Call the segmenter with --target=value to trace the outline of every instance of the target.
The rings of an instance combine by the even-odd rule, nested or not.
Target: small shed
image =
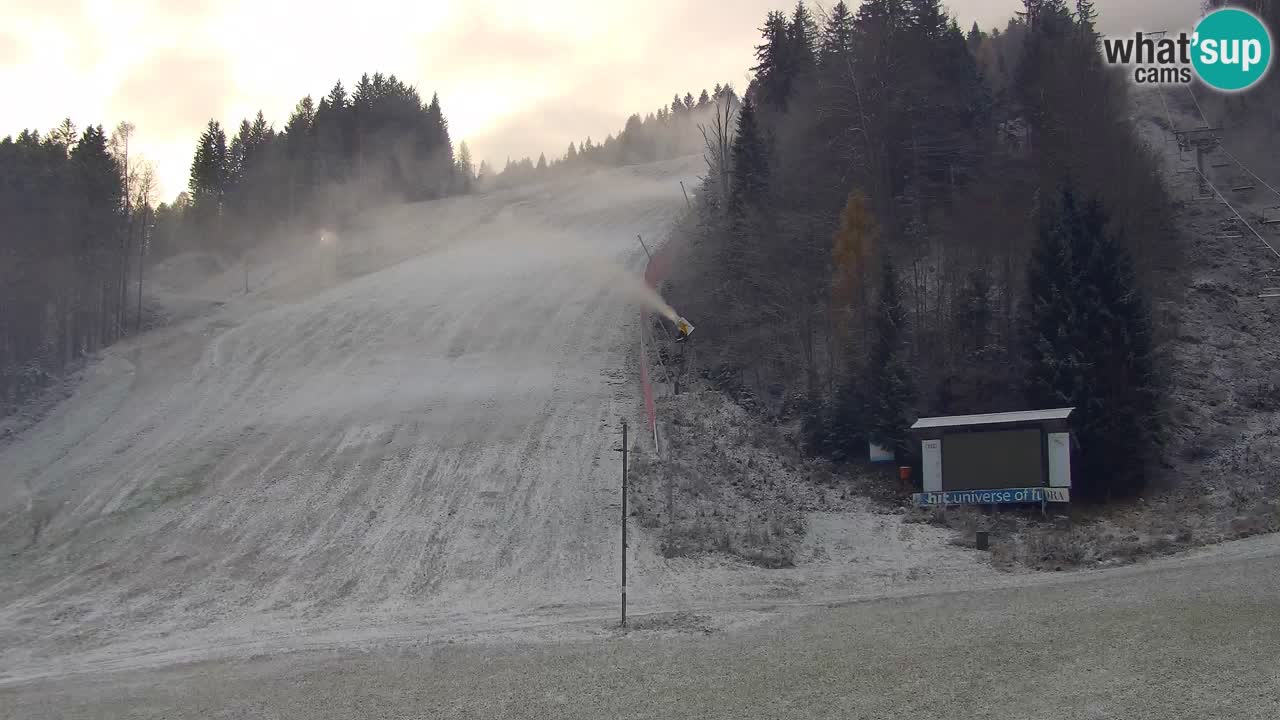
[[[1070,462],[1071,434],[1069,419],[1074,407],[1041,410],[925,418],[919,419],[910,429],[921,444],[922,493],[915,495],[916,503],[924,505],[1069,502],[1071,481]]]

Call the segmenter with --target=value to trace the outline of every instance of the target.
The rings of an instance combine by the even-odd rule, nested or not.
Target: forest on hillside
[[[171,203],[157,203],[154,168],[129,152],[135,126],[123,121],[108,134],[100,125],[79,131],[69,118],[49,133],[29,129],[0,141],[0,217],[5,218],[6,231],[0,238],[0,391],[0,414],[14,407],[80,359],[142,327],[144,268],[156,259],[193,249],[241,258],[272,237],[338,225],[359,211],[388,202],[423,200],[468,191],[473,180],[464,146],[455,160],[447,122],[437,96],[425,104],[416,89],[391,76],[364,74],[349,93],[339,81],[318,103],[304,96],[279,131],[260,113],[241,122],[231,135],[213,118],[195,144],[188,188]]]
[[[502,170],[496,173],[484,162],[479,166],[477,181],[481,187],[505,187],[542,180],[569,172],[576,172],[598,167],[612,167],[671,159],[701,153],[705,142],[700,130],[712,123],[719,109],[738,107],[738,98],[731,84],[718,84],[710,91],[703,89],[697,99],[690,91],[682,97],[677,93],[670,104],[642,117],[639,113],[631,115],[616,136],[610,132],[602,142],[596,143],[589,137],[578,143],[570,142],[565,152],[548,160],[545,153],[540,154],[536,162],[528,157],[517,160],[508,159]]]
[[[145,268],[158,260],[187,251],[211,252],[225,258],[242,258],[272,238],[338,226],[361,211],[387,203],[410,202],[543,180],[558,174],[674,158],[698,152],[703,144],[698,129],[717,106],[736,107],[735,90],[726,83],[695,97],[690,92],[645,117],[634,113],[619,132],[598,143],[588,137],[552,159],[509,161],[500,173],[476,163],[465,141],[455,150],[438,96],[424,102],[417,90],[392,75],[364,74],[349,92],[339,80],[319,101],[304,96],[279,129],[260,112],[231,129],[211,118],[195,144],[187,189],[170,202],[157,202],[154,167],[129,150],[136,127],[123,121],[108,133],[99,125],[80,131],[69,118],[52,131],[25,130],[0,141],[0,212],[11,228],[0,240],[0,309],[0,416],[83,358],[143,326]]]
[[[893,449],[904,463],[912,459],[907,429],[916,417],[1075,406],[1077,495],[1096,501],[1140,490],[1160,439],[1160,392],[1166,376],[1159,347],[1175,325],[1170,301],[1180,272],[1179,248],[1166,211],[1171,205],[1153,151],[1139,140],[1128,118],[1128,80],[1101,62],[1093,1],[1031,0],[1003,28],[962,30],[938,0],[865,0],[855,12],[839,1],[824,13],[803,3],[766,16],[753,79],[737,112],[706,143],[709,167],[696,210],[683,225],[687,258],[668,285],[668,299],[699,324],[698,371],[744,403],[777,420],[798,419],[809,452],[841,461],[866,460],[869,441]]]

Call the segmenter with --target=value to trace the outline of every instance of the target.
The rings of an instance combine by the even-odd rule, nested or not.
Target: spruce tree
[[[225,133],[217,121],[210,120],[204,132],[200,137],[196,153],[191,166],[189,185],[193,211],[200,221],[208,222],[220,214],[227,189],[229,170],[229,159]]]
[[[1073,488],[1082,501],[1101,501],[1138,492],[1144,485],[1144,467],[1155,438],[1156,379],[1149,311],[1136,282],[1133,260],[1118,239],[1106,233],[1107,219],[1100,204],[1093,200],[1081,209],[1072,191],[1064,189],[1058,202],[1042,210],[1040,242],[1033,256],[1028,279],[1030,291],[1028,401],[1035,407],[1076,407],[1071,422],[1080,447],[1073,465]]]
[[[756,48],[757,65],[752,68],[759,88],[760,102],[772,108],[784,110],[791,92],[791,86],[793,74],[792,49],[790,29],[786,16],[780,11],[772,11],[767,14],[766,25],[760,30],[764,35],[764,43]]]
[[[909,437],[910,416],[915,395],[914,385],[906,364],[905,339],[906,314],[899,295],[896,274],[892,263],[887,254],[882,259],[878,306],[874,323],[874,332],[865,388],[867,399],[867,436],[869,440],[894,452],[900,460],[912,455]]]
[[[819,54],[819,63],[825,72],[833,75],[848,70],[848,63],[854,53],[855,31],[852,15],[844,1],[840,0],[832,9],[822,33]]]
[[[984,35],[976,21],[972,25],[966,37],[966,44],[971,54],[976,56],[981,45]]]
[[[766,146],[759,124],[754,103],[747,97],[739,109],[737,129],[731,152],[732,166],[730,189],[730,211],[738,217],[748,208],[759,208],[763,204],[769,188],[770,169]]]
[[[789,41],[788,62],[792,85],[798,79],[811,73],[817,65],[818,35],[818,28],[813,16],[801,0],[796,4],[788,31]]]

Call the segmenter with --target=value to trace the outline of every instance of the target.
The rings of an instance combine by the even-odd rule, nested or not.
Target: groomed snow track
[[[564,179],[500,192],[390,208],[371,215],[329,243],[303,238],[289,251],[260,251],[249,269],[251,293],[243,294],[243,267],[206,258],[175,258],[152,274],[156,298],[181,320],[110,348],[88,368],[74,393],[37,422],[0,440],[0,686],[62,675],[312,647],[351,647],[393,639],[415,642],[537,632],[579,621],[602,627],[614,618],[618,600],[619,418],[644,426],[637,373],[637,288],[643,289],[644,254],[635,236],[661,245],[703,160],[697,157]],[[779,573],[718,556],[665,560],[654,538],[638,527],[630,547],[631,607],[638,614],[882,593],[907,578],[950,583],[989,573],[972,554],[946,545],[946,533],[869,511],[815,517],[801,567]]]

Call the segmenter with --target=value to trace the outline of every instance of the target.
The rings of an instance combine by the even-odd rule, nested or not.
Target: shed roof
[[[916,430],[932,428],[986,425],[994,425],[1067,419],[1075,408],[1061,408],[984,414],[921,418],[910,428]]]

